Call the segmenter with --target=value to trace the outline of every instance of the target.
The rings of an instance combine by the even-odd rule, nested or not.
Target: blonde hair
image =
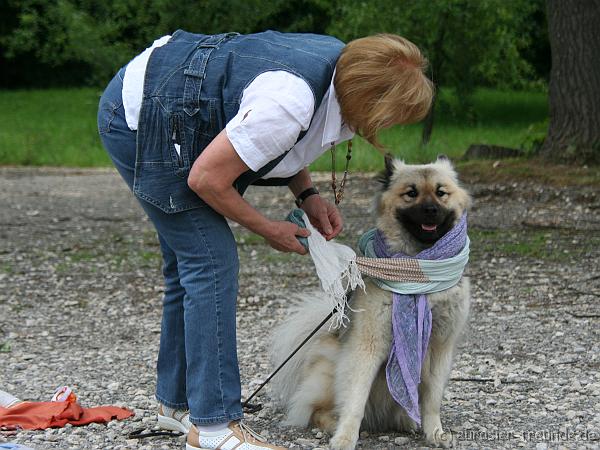
[[[378,34],[378,35],[361,38],[349,42],[342,51],[337,63],[334,84],[344,121],[357,133],[379,149],[383,148],[377,138],[377,131],[398,123],[407,124],[422,120],[427,114],[430,108],[434,91],[433,84],[424,73],[428,63],[416,45],[404,38],[391,34]]]

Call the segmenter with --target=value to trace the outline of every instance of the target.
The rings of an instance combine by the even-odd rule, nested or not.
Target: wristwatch
[[[296,199],[295,198],[295,203],[297,207],[300,207],[307,198],[313,195],[317,194],[318,196],[319,192],[315,187],[309,187],[300,193]]]

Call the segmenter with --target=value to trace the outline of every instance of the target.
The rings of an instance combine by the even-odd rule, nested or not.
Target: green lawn
[[[381,133],[380,140],[391,153],[409,163],[422,163],[431,161],[439,154],[443,153],[452,158],[460,158],[470,145],[476,143],[501,145],[509,147],[521,148],[531,134],[543,129],[540,125],[548,117],[547,94],[539,92],[521,92],[481,89],[474,94],[473,103],[476,119],[468,121],[461,117],[456,117],[448,111],[453,109],[446,107],[436,112],[434,129],[430,143],[424,149],[421,145],[422,124],[395,127]],[[355,138],[351,167],[355,169],[378,170],[383,167],[382,156],[361,138]],[[313,170],[331,170],[331,156],[327,153],[313,164]],[[338,150],[337,163],[338,171],[343,169],[345,145],[339,145]],[[456,104],[456,99],[448,92],[442,91],[442,95],[446,101],[446,105]]]
[[[96,112],[100,91],[96,89],[82,88],[22,91],[0,91],[0,164],[68,166],[105,166],[111,164],[101,146],[96,131]],[[438,110],[431,142],[425,149],[420,147],[421,125],[391,128],[381,133],[381,141],[393,154],[410,162],[426,162],[442,152],[452,157],[460,157],[471,143],[495,144],[519,148],[531,133],[529,129],[547,118],[547,98],[545,93],[517,92],[482,89],[474,95],[474,109],[476,120],[467,121],[450,113],[456,100],[449,91],[441,91],[446,105]],[[352,170],[375,170],[382,168],[382,156],[361,139],[356,137],[351,166]],[[330,170],[330,156],[328,152],[312,165],[314,170]],[[345,145],[339,149],[338,170],[343,168]]]
[[[101,91],[87,88],[85,89],[59,89],[20,91],[0,91],[0,164],[70,166],[106,166],[111,163],[100,143],[97,132],[96,119],[97,107]]]

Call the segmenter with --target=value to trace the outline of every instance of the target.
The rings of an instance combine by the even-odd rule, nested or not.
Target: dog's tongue
[[[422,224],[421,226],[423,230],[430,232],[435,231],[437,229],[437,225],[430,225]]]

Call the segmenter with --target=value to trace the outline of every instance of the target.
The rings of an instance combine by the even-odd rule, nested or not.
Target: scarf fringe
[[[356,312],[348,303],[347,292],[355,290],[358,286],[365,291],[365,285],[356,262],[356,258],[349,260],[347,265],[336,279],[330,284],[326,286],[322,285],[324,291],[331,306],[332,310],[336,309],[328,330],[335,330],[342,327],[346,327],[350,319],[346,313],[347,309],[351,311]]]

